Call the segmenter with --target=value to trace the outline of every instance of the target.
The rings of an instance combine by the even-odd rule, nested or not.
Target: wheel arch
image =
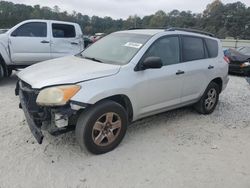
[[[0,55],[6,65],[6,66],[11,63],[11,57],[9,53],[10,53],[7,45],[2,42],[0,42]]]
[[[0,63],[3,67],[4,71],[4,76],[8,75],[7,74],[7,66],[3,57],[0,52]]]
[[[3,66],[5,70],[4,69],[5,73],[5,77],[7,75],[8,71],[8,66],[11,62],[10,56],[8,50],[8,46],[7,48],[3,42],[0,42],[0,62],[2,66],[3,64]]]
[[[133,118],[133,107],[131,101],[128,96],[127,96],[123,94],[116,94],[118,95],[113,95],[100,100],[95,103],[98,103],[105,100],[110,100],[115,102],[119,104],[124,107],[128,114],[128,118],[129,122],[132,122]]]
[[[218,77],[214,79],[209,83],[213,82],[216,83],[219,87],[219,91],[221,94],[223,83],[222,78]]]

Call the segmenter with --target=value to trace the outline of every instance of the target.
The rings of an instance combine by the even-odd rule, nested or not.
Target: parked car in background
[[[90,37],[86,36],[83,37],[84,41],[84,48],[86,48],[93,43],[93,40],[90,39]]]
[[[105,36],[105,33],[95,33],[95,35],[91,36],[90,39],[94,42],[98,41],[100,39]]]
[[[81,147],[85,147],[92,153],[99,154],[111,151],[122,141],[129,123],[145,117],[173,109],[193,104],[198,113],[209,114],[213,112],[218,102],[220,93],[224,90],[228,82],[228,64],[223,58],[223,53],[220,40],[200,31],[174,29],[154,30],[147,29],[122,31],[113,33],[101,39],[84,50],[81,54],[52,60],[34,65],[25,69],[18,74],[19,79],[15,93],[20,97],[21,105],[26,117],[29,126],[38,143],[42,143],[43,137],[42,128],[53,135],[57,135],[75,128],[76,138]]]
[[[250,75],[250,57],[249,53],[250,53],[249,49],[250,49],[249,47],[240,47],[242,48],[235,49],[231,49],[231,48],[224,51],[224,54],[227,59],[229,63],[229,73],[234,73],[246,75]]]
[[[250,56],[250,47],[241,47],[237,48],[237,51],[245,55]]]
[[[75,23],[58,21],[50,20],[29,20],[22,22],[7,31],[6,33],[0,34],[0,79],[5,76],[10,76],[13,69],[21,68],[26,67],[35,63],[51,59],[69,55],[73,55],[79,53],[84,49],[84,44],[82,36],[82,31],[79,25]]]

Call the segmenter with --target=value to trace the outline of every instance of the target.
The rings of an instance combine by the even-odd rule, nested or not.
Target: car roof
[[[126,33],[137,34],[148,35],[152,35],[152,36],[158,33],[160,33],[164,31],[163,29],[133,29],[129,30],[119,31],[116,33]]]
[[[54,20],[40,19],[28,19],[30,20],[26,20],[20,23],[33,22],[49,22],[58,23],[73,24],[78,24],[74,22],[61,21],[59,20]]]

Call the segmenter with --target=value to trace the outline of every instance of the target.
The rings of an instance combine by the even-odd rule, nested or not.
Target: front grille
[[[31,84],[30,86],[28,83],[27,83],[23,81],[20,81],[20,83],[23,89],[31,89],[32,90]]]
[[[229,64],[229,72],[242,73],[243,73],[243,71],[241,67],[240,68],[240,64]]]

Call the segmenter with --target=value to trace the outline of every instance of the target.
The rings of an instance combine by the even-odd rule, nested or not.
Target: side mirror
[[[149,69],[160,69],[163,65],[162,61],[160,57],[147,57],[141,64],[141,68],[142,70]]]

